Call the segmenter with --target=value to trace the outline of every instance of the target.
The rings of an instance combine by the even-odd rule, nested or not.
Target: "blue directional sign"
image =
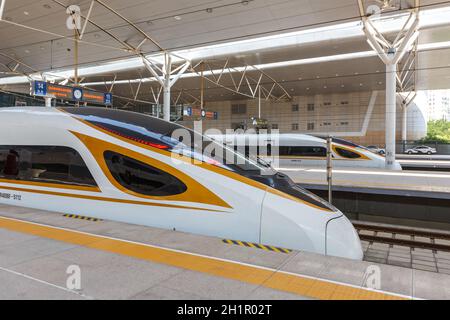
[[[193,115],[192,108],[193,107],[188,106],[190,107],[185,107],[183,114],[183,115],[191,117]]]
[[[47,94],[47,83],[43,81],[34,81],[33,92],[34,95],[39,96],[46,96]]]
[[[105,93],[104,96],[104,104],[107,105],[112,105],[112,101],[113,97],[111,93]]]

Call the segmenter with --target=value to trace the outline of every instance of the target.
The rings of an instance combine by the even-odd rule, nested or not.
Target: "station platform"
[[[66,217],[62,214],[4,205],[0,205],[0,282],[2,286],[0,299],[255,299],[450,299],[450,275],[365,261],[356,261],[296,251],[284,252],[280,249],[267,247],[257,248],[253,245],[217,238],[109,221],[94,221],[78,216]],[[80,271],[81,289],[76,291],[65,286],[69,276],[66,272],[70,266],[78,266]],[[373,279],[373,269],[377,278],[378,290],[366,288]]]
[[[397,160],[400,164],[404,170],[413,170],[436,171],[442,171],[446,172],[450,171],[450,156],[446,155],[398,155]]]
[[[424,154],[410,154],[412,155],[406,154],[397,154],[396,157],[397,160],[420,160],[439,161],[450,161],[450,155],[444,155],[434,154],[430,155]]]
[[[396,171],[391,171],[376,169],[354,169],[350,168],[346,169],[338,168],[340,169],[333,169],[333,190],[350,191],[359,191],[363,190],[367,193],[372,193],[392,195],[411,195],[429,198],[450,199],[450,172],[442,172]],[[286,167],[277,169],[289,176],[296,183],[314,188],[323,187],[327,187],[326,169],[318,168],[302,168]]]

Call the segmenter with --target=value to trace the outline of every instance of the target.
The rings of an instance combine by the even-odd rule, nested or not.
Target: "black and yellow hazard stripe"
[[[223,239],[222,241],[227,244],[232,244],[247,247],[261,249],[267,251],[277,252],[282,253],[288,253],[292,252],[292,250],[278,247],[249,242],[236,240]]]
[[[83,220],[96,222],[100,221],[104,221],[101,219],[90,217],[85,216],[70,214],[65,214],[62,216],[69,218],[78,219]]]

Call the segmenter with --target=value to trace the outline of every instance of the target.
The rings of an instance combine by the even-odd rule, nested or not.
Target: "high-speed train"
[[[78,214],[104,219],[244,241],[355,259],[362,259],[361,243],[353,226],[343,214],[330,204],[294,184],[287,176],[250,160],[228,148],[181,126],[142,114],[111,109],[86,107],[74,108],[12,107],[0,109],[0,203],[71,214]],[[213,149],[214,158],[200,153],[206,149]],[[241,159],[235,164],[220,160],[219,153],[223,159]]]
[[[326,167],[327,143],[325,139],[303,134],[259,134],[235,133],[237,134],[217,135],[212,134],[208,136],[218,142],[233,147],[238,151],[244,153],[248,156],[257,156],[266,161],[280,167],[289,167],[293,166],[302,167]],[[340,168],[385,168],[385,157],[379,155],[372,152],[366,148],[342,139],[333,138],[331,150],[333,163],[333,167]],[[395,166],[395,170],[402,170],[401,165],[396,161]]]

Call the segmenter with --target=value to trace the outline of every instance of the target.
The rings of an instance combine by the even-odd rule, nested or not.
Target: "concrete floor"
[[[371,188],[396,191],[416,191],[450,194],[450,186],[448,182],[450,178],[450,172],[414,171],[388,171],[379,169],[357,168],[335,168],[333,171],[333,186],[338,187],[365,188]],[[278,170],[287,175],[296,183],[304,185],[318,185],[327,186],[326,175],[326,169],[322,168],[307,168],[285,167]]]
[[[407,296],[430,299],[450,299],[450,275],[366,262],[361,262],[294,251],[288,254],[226,244],[220,239],[108,221],[93,222],[67,218],[59,214],[23,208],[0,205],[0,217],[6,217],[93,234],[160,246],[169,250],[177,250],[248,264],[253,268],[270,268],[271,276],[260,283],[220,276],[206,272],[201,272],[165,263],[158,263],[115,253],[108,250],[98,250],[64,241],[59,241],[22,232],[14,231],[0,227],[0,299],[275,299],[307,299],[315,297],[334,298],[333,293],[354,288],[364,288],[368,267],[375,265],[380,269],[380,290]],[[269,285],[279,274],[285,277],[313,277],[322,283],[316,289],[319,293],[311,291],[304,295],[295,294],[293,289],[295,279]],[[70,290],[65,286],[69,276],[66,272],[70,265],[79,266],[81,273],[81,290]],[[333,290],[325,288],[323,284],[333,286]],[[341,285],[350,284],[350,288]]]

